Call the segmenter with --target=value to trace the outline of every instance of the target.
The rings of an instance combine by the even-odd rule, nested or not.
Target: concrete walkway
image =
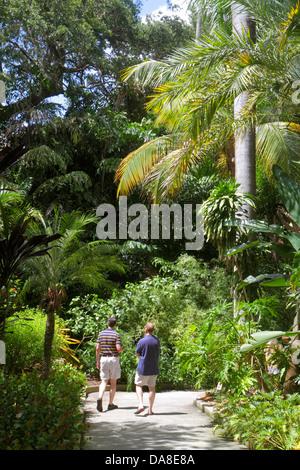
[[[96,408],[96,403],[98,396],[98,392],[90,393],[87,398],[85,405],[86,421],[89,426],[85,435],[88,440],[83,450],[147,451],[154,450],[172,451],[177,450],[247,450],[245,447],[217,435],[213,433],[213,426],[212,419],[196,407],[198,392],[182,391],[157,392],[153,410],[155,414],[150,416],[147,414],[148,398],[148,392],[144,393],[144,400],[145,412],[135,416],[134,412],[137,408],[137,400],[135,392],[125,392],[117,391],[114,402],[120,408],[107,412],[108,394],[106,390],[104,397],[103,413],[99,413]]]

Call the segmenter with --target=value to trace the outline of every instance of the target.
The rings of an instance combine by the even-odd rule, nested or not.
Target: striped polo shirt
[[[103,356],[111,355],[115,356],[119,356],[120,354],[117,350],[116,346],[118,343],[121,347],[121,341],[119,333],[115,332],[113,329],[107,328],[107,329],[100,332],[97,341],[98,344],[100,344],[101,354]]]

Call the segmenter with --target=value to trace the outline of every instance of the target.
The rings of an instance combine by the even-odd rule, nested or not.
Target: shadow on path
[[[157,393],[153,410],[155,414],[149,416],[147,410],[148,398],[145,392],[145,412],[138,415],[133,414],[137,407],[137,400],[134,392],[116,392],[115,403],[120,407],[115,410],[99,413],[96,408],[97,393],[93,393],[88,396],[85,406],[86,420],[89,426],[86,434],[87,442],[83,450],[134,450],[138,451],[149,450],[238,450],[246,448],[213,433],[213,424],[210,418],[193,405],[193,400],[198,396],[197,392],[182,392],[174,391]],[[104,410],[107,406],[108,393],[104,398]]]

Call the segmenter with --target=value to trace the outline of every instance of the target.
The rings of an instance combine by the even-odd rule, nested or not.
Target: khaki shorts
[[[121,376],[120,359],[119,357],[112,356],[110,357],[101,357],[100,364],[100,378],[103,380],[108,380],[110,379],[115,380],[120,378]]]
[[[158,375],[150,375],[148,376],[140,375],[137,371],[135,377],[135,381],[134,383],[139,386],[142,386],[155,387],[157,376]]]

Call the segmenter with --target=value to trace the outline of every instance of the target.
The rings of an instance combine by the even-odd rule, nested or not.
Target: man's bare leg
[[[137,411],[142,410],[144,409],[143,402],[143,391],[142,386],[136,385],[136,392],[138,400],[139,406]]]
[[[109,404],[112,405],[113,405],[113,402],[116,391],[117,381],[116,379],[110,379],[110,395]]]
[[[99,387],[99,399],[103,399],[104,394],[107,386],[108,384],[108,380],[102,380]]]
[[[148,413],[151,414],[152,414],[152,409],[154,402],[156,393],[155,388],[156,387],[150,387],[149,385],[149,408]]]
[[[100,412],[102,412],[102,402],[103,398],[108,382],[108,380],[102,380],[99,387],[99,396],[97,402],[97,410]]]

